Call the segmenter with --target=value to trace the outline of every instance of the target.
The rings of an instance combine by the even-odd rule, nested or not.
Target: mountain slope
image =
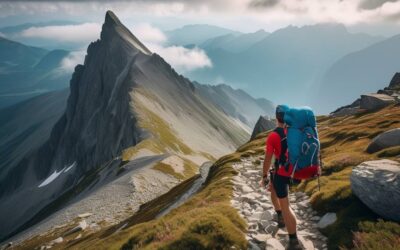
[[[83,198],[82,193],[89,194],[93,186],[98,186],[105,181],[109,182],[117,177],[125,169],[121,166],[131,160],[150,155],[174,155],[188,163],[189,167],[217,157],[233,150],[250,136],[230,117],[196,93],[194,85],[187,79],[179,75],[159,56],[150,52],[129,30],[124,27],[112,12],[107,12],[100,39],[89,46],[84,65],[77,66],[70,82],[70,91],[65,112],[52,129],[50,137],[39,149],[25,156],[23,160],[0,180],[0,219],[3,225],[0,231],[0,237],[4,238],[34,224],[67,204]],[[168,171],[164,164],[159,171]],[[17,205],[20,210],[12,210]]]
[[[165,248],[180,249],[229,248],[234,247],[242,249],[251,247],[248,242],[257,239],[258,243],[268,243],[270,238],[259,237],[258,231],[246,225],[244,218],[251,216],[259,216],[260,211],[273,210],[270,204],[260,210],[252,209],[259,204],[271,202],[267,196],[259,196],[256,191],[240,196],[234,194],[240,192],[244,185],[251,184],[239,182],[245,178],[257,179],[257,170],[260,178],[265,147],[265,139],[270,131],[259,134],[251,141],[238,148],[236,152],[222,157],[211,166],[206,180],[200,189],[191,196],[181,205],[164,215],[160,216],[175,201],[187,192],[199,176],[194,177],[178,185],[169,192],[143,205],[141,209],[130,217],[114,226],[103,228],[97,231],[91,229],[65,236],[63,241],[56,246],[62,248],[81,248],[85,249],[112,248],[133,248],[139,246],[144,249],[154,249]],[[315,218],[319,218],[327,212],[337,212],[337,221],[320,232],[326,236],[322,238],[328,241],[328,249],[336,249],[340,247],[363,249],[363,247],[354,246],[354,242],[367,239],[367,243],[386,249],[395,249],[397,245],[399,223],[382,220],[364,205],[351,193],[349,176],[353,167],[366,160],[382,158],[381,153],[370,155],[365,152],[365,147],[377,133],[400,126],[400,107],[391,106],[376,112],[366,113],[339,118],[324,116],[318,118],[318,128],[323,146],[323,160],[324,164],[320,192],[316,179],[307,181],[293,188],[296,192],[290,199],[295,200],[305,195],[297,192],[304,192],[311,197],[310,202],[306,199],[293,202],[297,218],[303,222],[297,226],[302,228],[298,236],[319,242],[320,237],[315,237]],[[72,221],[70,224],[54,229],[23,242],[20,246],[27,248],[39,247],[62,235],[78,223]],[[319,214],[312,216],[305,211],[309,203]],[[239,214],[238,207],[249,211],[249,214]],[[277,233],[274,237],[286,238],[285,234]],[[80,239],[75,239],[79,233],[83,234]],[[262,223],[258,219],[250,223]],[[391,159],[399,158],[392,154]],[[268,218],[267,223],[275,220]],[[245,206],[251,202],[254,206]],[[255,230],[256,234],[251,237]],[[246,234],[251,236],[246,238]]]
[[[218,107],[231,117],[235,118],[239,121],[245,126],[247,131],[251,132],[252,129],[256,123],[259,116],[259,114],[273,116],[275,111],[273,103],[263,98],[255,99],[242,90],[238,89],[236,90],[229,86],[224,84],[216,85],[204,85],[195,83],[196,89],[206,100],[210,100],[214,105]]]
[[[318,108],[325,107],[321,111],[327,112],[334,110],[335,107],[349,103],[358,97],[359,93],[364,93],[373,92],[386,86],[385,83],[389,82],[390,78],[400,67],[400,63],[398,59],[400,52],[400,34],[358,51],[345,56],[332,65],[321,80],[318,93],[315,97],[315,103],[325,103]]]
[[[69,51],[59,50],[48,51],[43,49],[28,46],[12,41],[0,37],[0,109],[12,105],[43,93],[55,90],[60,90],[66,88],[70,77],[70,72],[64,70],[61,66],[63,59],[69,55]]]
[[[34,65],[39,61],[41,57],[45,55],[47,52],[46,50],[39,48],[26,46],[22,44],[0,37],[0,59],[1,57],[0,67],[1,71],[0,72],[4,70],[4,68],[20,68]]]
[[[2,180],[13,167],[21,161],[23,157],[39,147],[48,140],[51,130],[54,125],[64,112],[69,92],[68,90],[63,90],[44,94],[38,96],[10,107],[0,110],[0,157],[2,160],[0,163],[0,180]]]

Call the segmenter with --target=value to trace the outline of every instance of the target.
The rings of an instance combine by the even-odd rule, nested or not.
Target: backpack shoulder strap
[[[281,140],[281,153],[279,159],[276,159],[275,162],[275,169],[277,169],[280,167],[278,166],[286,165],[287,160],[286,157],[286,152],[288,147],[287,144],[287,139],[284,128],[278,127],[274,129],[274,133],[275,131],[279,136]]]

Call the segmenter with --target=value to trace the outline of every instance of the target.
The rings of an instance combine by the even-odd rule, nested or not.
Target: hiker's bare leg
[[[278,197],[277,196],[274,188],[272,182],[269,187],[269,190],[271,194],[271,200],[274,207],[275,211],[281,211],[281,208]]]
[[[296,232],[296,218],[294,213],[290,207],[290,205],[288,197],[284,197],[286,198],[280,198],[279,201],[281,207],[283,218],[289,235],[290,234],[295,234]]]

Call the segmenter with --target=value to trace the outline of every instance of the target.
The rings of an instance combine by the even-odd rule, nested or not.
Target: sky
[[[352,32],[363,32],[376,35],[391,36],[399,33],[400,23],[400,1],[394,0],[186,0],[152,0],[112,1],[98,0],[80,1],[76,0],[52,1],[33,0],[29,1],[0,1],[0,27],[26,23],[47,22],[55,20],[70,21],[68,25],[50,25],[42,27],[26,29],[10,38],[50,40],[55,43],[63,44],[77,44],[77,48],[71,54],[64,64],[66,68],[70,68],[75,63],[83,60],[84,52],[89,42],[98,39],[105,12],[110,9],[115,13],[128,28],[152,50],[157,52],[181,72],[203,67],[212,67],[212,63],[204,52],[197,48],[189,49],[177,46],[168,46],[165,31],[177,28],[187,24],[211,24],[243,32],[252,32],[262,29],[270,32],[291,25],[299,26],[329,22],[342,23]]]

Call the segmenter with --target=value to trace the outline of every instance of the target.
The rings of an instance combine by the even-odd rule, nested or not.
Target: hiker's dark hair
[[[276,113],[275,111],[276,119],[277,119],[279,123],[284,123],[284,117],[286,110],[287,112],[288,107],[285,105],[278,105],[276,108]]]

